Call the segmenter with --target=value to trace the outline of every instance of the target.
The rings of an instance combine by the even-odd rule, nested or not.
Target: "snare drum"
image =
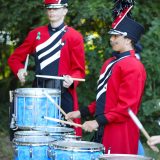
[[[33,130],[46,132],[48,135],[56,139],[57,140],[65,139],[64,138],[65,136],[70,135],[75,135],[75,132],[73,128],[61,127],[53,127],[49,126],[47,127],[39,127],[33,128]]]
[[[101,155],[99,158],[99,160],[154,160],[152,158],[148,157],[141,156],[139,155],[125,154],[103,154],[105,155]]]
[[[26,136],[47,136],[47,133],[46,132],[38,131],[16,131],[14,134],[14,138],[18,138]]]
[[[59,124],[56,122],[50,121],[43,118],[42,117],[46,116],[54,118],[61,119],[61,115],[60,112],[55,105],[51,103],[49,99],[45,96],[44,91],[47,92],[58,105],[61,103],[60,91],[56,89],[36,88],[19,88],[21,89],[16,89],[14,92],[14,110],[16,125],[17,126],[22,129],[30,128],[40,126],[56,126]]]
[[[51,145],[55,140],[53,138],[46,136],[23,136],[25,137],[15,138],[13,140],[14,156],[14,160],[53,160],[53,154],[51,154],[51,148],[48,146]]]
[[[69,141],[57,141],[52,144],[51,145],[53,156],[55,160],[96,160],[97,158],[98,157],[103,154],[104,150],[104,146],[101,144],[92,142],[82,141],[73,141],[70,143],[67,142]]]

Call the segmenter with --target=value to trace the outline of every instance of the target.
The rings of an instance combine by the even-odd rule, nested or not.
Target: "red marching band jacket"
[[[96,118],[100,125],[101,122],[107,122],[106,124],[103,123],[104,127],[104,130],[102,138],[102,142],[106,150],[106,154],[110,149],[112,154],[137,154],[138,148],[139,132],[138,128],[130,117],[128,113],[128,108],[131,108],[134,113],[137,114],[139,109],[145,84],[146,78],[146,72],[144,67],[140,61],[135,57],[133,49],[132,51],[130,51],[131,55],[124,58],[119,61],[113,66],[111,75],[107,83],[106,90],[105,98],[105,102],[103,110],[100,114],[95,115]],[[99,108],[96,105],[96,101],[93,101],[88,107],[90,114],[94,115]],[[114,58],[112,57],[105,62],[101,69],[100,76],[104,73],[107,67]]]
[[[65,42],[65,44],[61,49],[60,53],[60,57],[58,69],[58,75],[60,76],[65,75],[69,75],[72,77],[80,78],[84,78],[85,76],[85,56],[83,38],[81,34],[77,31],[71,27],[65,26],[66,27],[66,31],[62,37],[62,42]],[[17,48],[15,50],[8,60],[8,63],[11,69],[14,73],[16,76],[17,74],[19,69],[24,68],[24,61],[26,60],[27,54],[36,54],[36,47],[47,41],[51,36],[50,36],[48,28],[48,25],[44,26],[42,26],[35,29],[30,32],[22,44]],[[69,89],[69,93],[70,92],[73,98],[74,110],[78,110],[78,99],[76,91],[76,88],[79,83],[80,82],[74,81],[74,87],[70,88]],[[82,135],[82,131],[81,128],[75,128],[77,136],[78,135]],[[80,119],[75,119],[75,123],[80,123]]]

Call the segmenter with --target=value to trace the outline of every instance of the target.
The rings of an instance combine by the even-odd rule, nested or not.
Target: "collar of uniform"
[[[116,59],[118,59],[126,56],[133,55],[134,55],[134,50],[129,50],[131,51],[127,51],[122,53],[117,52],[113,52],[112,55],[116,57]]]
[[[50,23],[48,26],[49,30],[55,32],[59,31],[60,30],[65,26],[63,22],[59,27],[53,28]]]

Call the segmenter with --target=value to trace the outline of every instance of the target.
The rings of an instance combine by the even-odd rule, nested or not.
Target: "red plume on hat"
[[[112,14],[114,19],[114,22],[112,24],[112,28],[116,28],[116,26],[120,23],[122,19],[126,16],[131,18],[131,9],[133,8],[134,4],[134,0],[114,0],[115,4],[112,10]]]
[[[108,32],[109,34],[122,35],[127,37],[131,39],[136,43],[140,38],[144,31],[144,28],[138,23],[131,18],[131,9],[133,8],[134,2],[133,0],[117,0],[115,4],[112,12],[113,14],[113,18],[115,19],[112,24],[112,29]]]
[[[134,5],[135,1],[134,3],[134,0],[114,0],[115,5],[114,6],[112,10],[112,14],[114,19],[119,16],[122,12],[125,12],[123,11],[129,9],[127,13],[127,16],[130,17],[131,17],[131,9]]]

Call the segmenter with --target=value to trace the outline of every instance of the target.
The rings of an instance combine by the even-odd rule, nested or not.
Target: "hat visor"
[[[127,36],[127,32],[122,32],[114,29],[110,29],[110,32],[109,30],[108,34],[115,35],[120,35]]]
[[[67,5],[57,4],[48,4],[44,6],[46,7],[44,8],[51,9],[55,9],[60,8],[67,7]]]
[[[111,29],[108,33],[108,34],[115,35],[119,35],[121,34],[115,31],[116,30]]]
[[[120,35],[122,34],[118,31],[114,29],[110,29],[111,30],[107,33],[109,34]]]

